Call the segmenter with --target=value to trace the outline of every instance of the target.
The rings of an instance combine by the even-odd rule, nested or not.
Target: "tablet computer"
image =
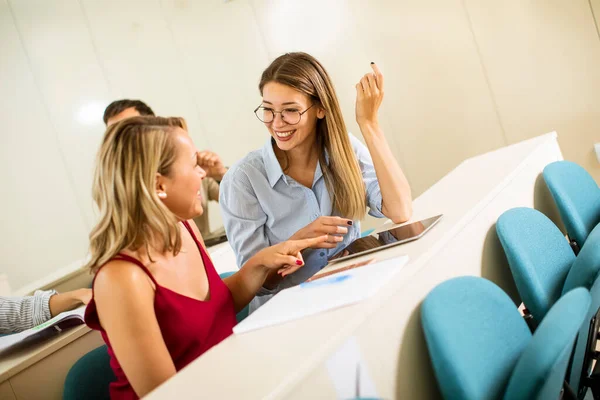
[[[329,260],[329,263],[337,262],[367,254],[383,249],[419,239],[423,236],[436,224],[442,219],[443,214],[397,227],[373,233],[369,235],[355,240],[342,251],[343,256]]]

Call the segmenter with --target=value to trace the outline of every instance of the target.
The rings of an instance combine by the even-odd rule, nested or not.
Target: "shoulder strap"
[[[147,267],[142,264],[139,260],[135,258],[125,254],[119,253],[111,260],[120,260],[135,264],[136,265],[142,269],[150,278],[154,284],[158,286],[158,284],[152,274],[148,269]]]

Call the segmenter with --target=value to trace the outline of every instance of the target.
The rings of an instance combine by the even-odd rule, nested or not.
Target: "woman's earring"
[[[157,194],[159,198],[163,199],[167,198],[167,196],[166,192],[158,192]]]

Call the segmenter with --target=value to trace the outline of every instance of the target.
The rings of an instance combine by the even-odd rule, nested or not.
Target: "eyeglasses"
[[[281,111],[274,111],[273,109],[262,106],[258,106],[254,111],[255,114],[260,121],[264,123],[269,123],[273,122],[275,118],[275,114],[281,114],[281,118],[286,124],[293,125],[297,124],[300,122],[302,115],[316,104],[313,104],[305,110],[301,112],[295,109],[285,109]]]

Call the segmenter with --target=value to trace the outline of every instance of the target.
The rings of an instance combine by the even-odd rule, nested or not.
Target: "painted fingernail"
[[[353,226],[353,221],[348,221],[347,224],[351,226],[352,224]]]
[[[296,264],[300,266],[301,264],[302,266],[302,261],[300,260],[296,260]]]
[[[374,64],[374,62],[371,62],[371,64]]]

